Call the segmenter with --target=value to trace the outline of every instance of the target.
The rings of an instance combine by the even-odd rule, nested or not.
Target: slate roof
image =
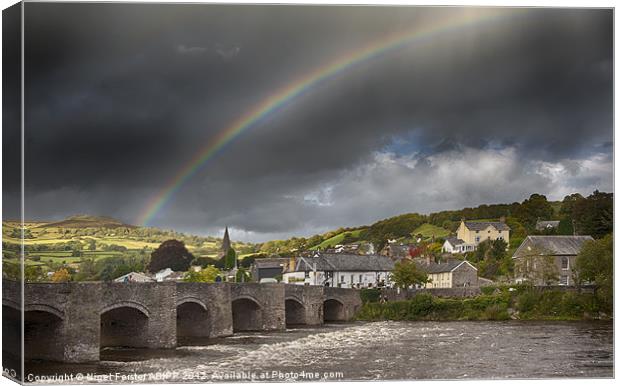
[[[465,226],[469,229],[475,231],[480,231],[485,229],[489,226],[493,226],[494,227],[499,231],[509,231],[510,227],[506,224],[503,222],[498,221],[494,222],[483,222],[469,221],[465,221]]]
[[[432,263],[428,265],[425,265],[420,268],[424,269],[428,273],[441,273],[450,272],[456,268],[463,263],[468,264],[464,261],[460,260],[452,260],[447,262],[438,264],[436,263]]]
[[[529,251],[527,247],[534,247],[546,252],[550,255],[560,256],[561,255],[577,255],[580,251],[584,242],[590,240],[594,239],[590,236],[528,236],[514,253],[513,258],[519,257],[527,255]]]
[[[259,258],[261,259],[256,259],[253,264],[258,268],[260,269],[267,268],[281,268],[285,267],[288,263],[289,259],[285,258]]]
[[[465,244],[465,241],[456,237],[449,237],[445,239],[453,246],[462,245],[460,244]]]
[[[322,253],[315,257],[300,257],[296,271],[312,271],[316,265],[316,271],[352,271],[365,272],[388,271],[392,271],[394,267],[394,263],[389,257],[380,255],[335,254]]]

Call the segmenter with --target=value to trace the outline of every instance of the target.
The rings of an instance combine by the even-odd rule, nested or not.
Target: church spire
[[[228,228],[226,225],[224,236],[222,242],[222,253],[225,257],[226,256],[231,247],[231,244],[229,236]]]

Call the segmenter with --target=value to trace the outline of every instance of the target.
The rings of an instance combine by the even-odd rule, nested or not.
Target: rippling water
[[[155,382],[267,380],[271,381],[336,379],[359,380],[542,378],[555,377],[613,377],[613,324],[600,322],[510,322],[377,322],[327,325],[315,328],[297,329],[268,333],[244,333],[212,341],[200,342],[170,350],[105,349],[102,353],[102,362],[91,365],[72,365],[37,362],[27,365],[28,371],[38,375],[73,374],[79,382]],[[38,378],[39,382],[61,382]],[[98,374],[96,377],[87,378],[88,374]]]

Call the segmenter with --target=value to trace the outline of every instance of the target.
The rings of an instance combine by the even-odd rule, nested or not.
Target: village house
[[[280,281],[282,277],[284,270],[288,264],[289,260],[288,258],[261,258],[255,260],[252,265],[250,269],[253,281],[258,282],[262,279],[269,278],[276,279]]]
[[[475,250],[480,243],[486,240],[504,240],[508,245],[509,241],[509,227],[502,218],[498,221],[489,222],[485,221],[468,221],[462,220],[457,230],[456,238],[448,238],[444,243],[442,247],[442,252],[455,253],[463,253]]]
[[[153,278],[143,273],[135,272],[131,272],[129,273],[121,276],[115,279],[114,278],[114,282],[128,283],[129,282],[151,282],[155,281]]]
[[[451,260],[443,263],[432,263],[419,267],[428,273],[428,278],[430,281],[425,284],[426,288],[452,288],[475,287],[479,287],[477,269],[467,261],[455,260]]]
[[[456,237],[447,237],[442,246],[442,252],[447,253],[456,254],[460,254],[473,251],[475,250],[475,245],[465,243],[465,241],[460,239]]]
[[[286,283],[306,285],[318,285],[347,288],[374,288],[384,286],[391,286],[390,274],[394,267],[394,263],[388,256],[376,255],[334,254],[316,253],[312,256],[300,256],[295,259],[284,273],[282,280]]]
[[[394,243],[389,243],[381,250],[380,254],[384,256],[388,256],[394,260],[410,257],[411,253],[409,252],[417,246],[413,244],[408,244],[393,242]]]
[[[512,257],[515,263],[515,281],[518,283],[529,281],[536,285],[547,285],[551,284],[568,285],[574,285],[574,272],[576,257],[581,250],[584,242],[593,240],[592,236],[528,236],[517,249]]]

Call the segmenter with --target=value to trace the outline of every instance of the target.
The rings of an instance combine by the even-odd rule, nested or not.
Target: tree
[[[52,282],[58,283],[62,282],[66,282],[70,281],[71,277],[67,269],[63,268],[55,272],[54,273],[51,278]]]
[[[148,271],[153,273],[164,269],[169,268],[174,271],[187,271],[195,257],[188,251],[183,242],[173,239],[163,242],[151,255],[151,260],[148,266]]]
[[[578,234],[585,235],[590,235],[595,238],[601,238],[613,231],[613,194],[596,191],[585,199],[579,200],[574,203],[572,213],[572,218],[575,223],[575,227]]]
[[[514,269],[517,276],[521,277],[531,284],[537,285],[541,284],[548,285],[557,284],[559,277],[559,272],[556,264],[555,263],[555,258],[551,253],[540,248],[533,247],[528,254],[520,258]]]
[[[237,257],[236,251],[232,248],[230,248],[225,256],[223,256],[224,264],[225,269],[231,269],[235,267],[235,265]]]
[[[534,193],[528,199],[524,200],[517,209],[515,215],[521,224],[523,224],[527,229],[531,230],[535,229],[535,226],[538,219],[550,219],[553,215],[553,208],[547,200],[546,196]]]
[[[221,271],[213,265],[210,265],[205,268],[198,271],[191,270],[186,273],[183,279],[184,282],[192,282],[211,283],[215,282],[217,277],[221,275]]]
[[[236,274],[236,282],[250,282],[252,278],[252,277],[251,273],[247,269],[243,267],[239,267]]]
[[[408,288],[414,285],[423,284],[429,282],[427,273],[421,269],[411,260],[404,259],[397,262],[392,273],[392,280],[397,287],[404,288]]]
[[[590,282],[598,285],[597,296],[610,311],[613,307],[613,237],[611,233],[601,239],[592,241],[586,241],[576,259],[575,275],[579,284],[583,282]]]

